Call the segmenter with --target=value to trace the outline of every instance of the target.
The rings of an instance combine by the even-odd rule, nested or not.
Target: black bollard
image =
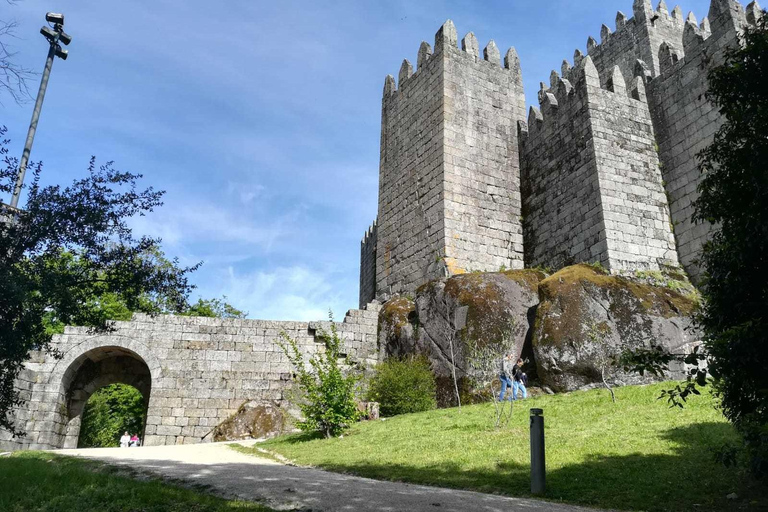
[[[532,408],[530,411],[530,440],[531,462],[531,493],[537,495],[543,495],[545,491],[545,447],[543,410],[538,408]]]

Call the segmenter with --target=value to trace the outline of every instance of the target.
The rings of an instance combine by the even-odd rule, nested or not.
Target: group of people
[[[508,388],[512,388],[512,396],[507,400],[516,400],[520,391],[523,399],[527,398],[527,391],[526,387],[527,381],[527,375],[522,371],[523,359],[518,359],[516,364],[513,363],[513,358],[512,354],[507,354],[501,361],[500,373],[501,391],[499,397],[499,401],[503,401]]]
[[[136,447],[140,446],[141,442],[139,438],[136,434],[131,435],[126,431],[120,439],[120,447]]]

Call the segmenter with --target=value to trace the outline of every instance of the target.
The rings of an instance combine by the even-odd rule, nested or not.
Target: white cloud
[[[193,200],[179,206],[167,205],[148,215],[132,219],[131,225],[135,233],[163,238],[163,247],[170,248],[202,242],[209,243],[213,245],[227,243],[242,247],[246,246],[255,247],[268,252],[277,239],[284,235],[290,219],[280,219],[271,222],[271,227],[256,226],[246,212],[234,212],[209,203],[200,203]]]
[[[222,285],[214,295],[226,295],[232,305],[249,313],[249,317],[258,319],[308,321],[326,319],[329,308],[333,310],[337,320],[341,320],[346,312],[339,296],[337,287],[331,281],[330,274],[314,270],[304,266],[277,267],[268,271],[258,271],[250,273],[238,273],[234,268],[229,267]]]

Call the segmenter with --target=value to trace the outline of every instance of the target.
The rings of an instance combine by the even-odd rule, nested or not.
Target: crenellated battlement
[[[489,41],[482,50],[475,34],[470,31],[459,41],[454,23],[448,19],[436,33],[433,47],[423,41],[419,47],[416,70],[408,59],[403,61],[397,78],[386,76],[383,93],[379,208],[377,232],[376,293],[381,296],[410,291],[433,278],[468,270],[496,270],[500,267],[521,268],[523,264],[523,243],[520,222],[519,165],[516,122],[525,117],[525,104],[519,58],[513,47],[506,51],[503,61],[495,41]]]
[[[463,58],[468,65],[474,63],[505,70],[509,72],[520,73],[520,61],[514,46],[508,49],[502,62],[500,51],[492,38],[483,49],[481,57],[479,44],[474,32],[469,32],[464,36],[459,44],[456,28],[451,20],[447,20],[435,36],[434,48],[426,41],[421,42],[417,55],[417,66],[414,70],[412,63],[407,59],[403,60],[396,82],[394,75],[386,75],[383,96],[387,98],[405,89],[412,80],[416,80],[420,73],[429,63],[430,59],[437,58]]]
[[[588,87],[593,95],[600,94],[607,94],[604,101],[611,101],[611,95],[617,95],[626,96],[632,100],[646,102],[645,86],[643,80],[634,78],[628,84],[619,66],[615,66],[604,83],[601,83],[598,71],[590,55],[577,60],[578,64],[574,67],[563,65],[563,77],[555,71],[551,71],[549,87],[542,81],[538,94],[539,108],[533,107],[529,109],[527,123],[519,123],[519,131],[527,137],[546,129],[547,123],[558,122],[554,117],[559,115],[560,111],[572,112],[571,104],[584,101],[588,96]]]
[[[365,233],[361,241],[361,245],[365,245],[369,243],[376,234],[377,223],[377,219],[373,221],[373,222]]]

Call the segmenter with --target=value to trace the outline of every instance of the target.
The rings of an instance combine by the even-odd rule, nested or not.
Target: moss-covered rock
[[[270,401],[261,402],[255,401],[250,401],[243,404],[238,408],[237,412],[215,427],[213,434],[213,440],[217,442],[254,438],[254,439],[274,436],[284,433],[287,429],[286,415],[277,403]]]
[[[486,384],[497,377],[500,358],[507,353],[533,359],[536,375],[540,383],[560,392],[602,382],[601,368],[607,368],[607,380],[615,385],[648,382],[651,378],[623,374],[609,360],[627,349],[659,344],[675,352],[685,352],[697,344],[697,333],[691,328],[691,317],[698,304],[697,292],[684,278],[646,272],[630,277],[611,276],[598,266],[580,264],[564,268],[550,277],[538,270],[516,270],[493,273],[469,273],[427,283],[418,289],[415,298],[397,297],[384,304],[379,317],[379,341],[386,356],[422,354],[429,358],[437,380],[439,405],[444,406],[456,402],[452,373],[455,365],[461,399],[468,402],[482,395],[487,400]],[[466,310],[466,322],[455,329],[456,312]],[[684,368],[674,369],[673,377],[682,377]]]
[[[416,349],[416,339],[418,335],[418,322],[415,302],[410,297],[396,296],[384,304],[379,312],[378,327],[378,337],[379,345],[387,357],[400,357],[415,353]]]
[[[625,350],[660,344],[673,352],[683,352],[691,349],[697,341],[697,334],[692,328],[690,317],[698,306],[694,295],[685,295],[673,287],[651,285],[645,280],[610,275],[590,265],[581,264],[565,268],[539,283],[540,302],[536,315],[532,346],[539,376],[543,383],[559,391],[571,390],[601,381],[601,369],[607,369],[607,380],[615,384],[623,384],[647,382],[652,377],[623,373],[609,362]],[[672,377],[682,377],[683,367]]]
[[[462,399],[468,402],[481,393],[486,383],[497,376],[500,356],[511,352],[517,358],[522,352],[538,302],[538,282],[546,276],[538,270],[515,270],[495,273],[471,273],[431,282],[419,288],[414,302],[407,298],[397,297],[384,304],[379,317],[379,340],[387,355],[423,354],[429,358],[437,378],[439,404],[446,405],[455,399],[452,377],[454,362]],[[464,325],[456,325],[456,313],[463,309],[467,312]]]

